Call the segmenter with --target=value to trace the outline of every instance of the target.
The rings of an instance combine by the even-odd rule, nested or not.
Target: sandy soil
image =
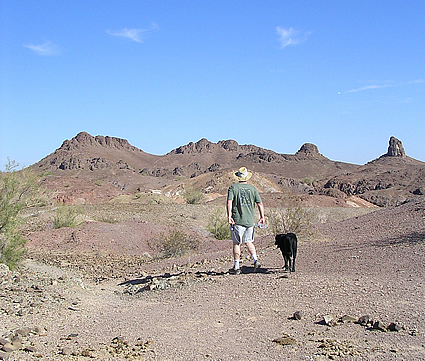
[[[210,244],[208,250],[197,255],[162,261],[150,260],[141,255],[143,246],[131,254],[125,252],[112,256],[95,247],[94,241],[87,250],[71,254],[72,248],[65,251],[56,243],[38,239],[38,252],[31,250],[30,257],[17,273],[3,272],[0,290],[0,335],[12,342],[11,334],[20,331],[22,345],[12,352],[0,352],[0,357],[10,360],[84,360],[90,358],[101,360],[319,360],[334,359],[355,360],[425,360],[424,280],[425,276],[425,200],[420,198],[402,206],[381,210],[342,222],[320,226],[321,241],[300,241],[296,273],[286,273],[282,271],[283,260],[271,236],[257,237],[256,244],[263,268],[257,273],[253,273],[252,263],[244,252],[243,273],[238,276],[227,274],[231,263],[230,241],[219,241]],[[365,326],[355,322],[339,322],[340,318],[347,315],[354,321],[367,314],[374,321]],[[393,322],[398,331],[385,330]],[[116,245],[120,246],[120,237],[115,237]],[[330,315],[334,317],[326,324],[325,319]],[[293,317],[299,310],[300,320]]]

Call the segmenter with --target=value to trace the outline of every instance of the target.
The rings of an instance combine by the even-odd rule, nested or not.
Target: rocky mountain
[[[135,171],[138,165],[150,164],[154,157],[129,144],[127,140],[108,136],[98,136],[94,137],[85,132],[82,132],[70,140],[65,140],[59,149],[41,160],[36,165],[39,169],[48,170],[83,170],[90,171],[106,169],[115,170],[121,170],[125,169]]]
[[[224,140],[214,143],[205,138],[179,147],[162,156],[149,154],[129,144],[127,140],[108,136],[94,136],[82,131],[70,140],[65,140],[61,147],[32,166],[34,170],[47,172],[52,175],[46,178],[46,185],[60,193],[71,193],[74,198],[82,187],[82,182],[90,186],[90,192],[96,194],[106,190],[112,195],[118,191],[122,193],[148,192],[154,190],[176,194],[182,189],[189,186],[200,189],[205,193],[223,195],[232,180],[231,173],[243,165],[256,173],[253,181],[263,192],[289,189],[294,193],[319,194],[341,198],[356,195],[378,205],[395,204],[417,194],[424,194],[425,163],[406,156],[402,144],[397,138],[391,137],[387,153],[363,166],[333,161],[321,154],[316,145],[309,143],[303,144],[295,154],[282,154],[252,145],[240,145],[234,140]]]
[[[338,190],[342,192],[346,195],[357,195],[366,200],[380,206],[397,205],[403,202],[414,195],[425,195],[425,163],[406,156],[403,146],[401,141],[394,137],[390,138],[387,153],[361,167],[355,172],[348,173],[337,175],[328,180],[323,186],[324,190],[328,189]]]

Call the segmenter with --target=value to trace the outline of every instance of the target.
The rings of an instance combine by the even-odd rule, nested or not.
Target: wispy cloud
[[[418,79],[410,81],[406,84],[420,84],[425,83],[425,79]]]
[[[37,45],[33,44],[27,44],[23,46],[33,51],[37,54],[41,56],[50,56],[59,55],[60,53],[58,46],[49,41]]]
[[[381,84],[372,84],[352,89],[345,92],[347,93],[354,93],[369,90],[379,89],[384,88],[388,88],[405,86],[410,85],[421,84],[425,83],[425,79],[417,79],[415,80],[398,83],[393,83],[389,81],[385,83]]]
[[[144,39],[144,35],[147,33],[152,32],[159,30],[159,28],[158,24],[154,23],[152,23],[151,27],[147,29],[139,29],[135,28],[131,29],[125,28],[121,30],[117,31],[108,30],[106,31],[109,35],[119,37],[123,37],[131,40],[137,42],[142,43]]]
[[[347,91],[347,93],[353,93],[367,90],[385,88],[392,87],[395,85],[385,84],[380,85],[374,84],[370,85],[369,85],[353,89]]]
[[[278,40],[281,45],[281,49],[291,45],[294,46],[299,44],[307,40],[307,37],[312,33],[310,32],[303,32],[295,30],[292,27],[288,29],[278,26],[276,28],[276,32],[279,36]]]

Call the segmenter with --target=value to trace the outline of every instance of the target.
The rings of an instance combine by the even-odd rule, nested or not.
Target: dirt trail
[[[8,360],[86,360],[90,357],[99,360],[311,360],[343,359],[348,360],[425,360],[424,280],[425,276],[425,220],[424,203],[411,204],[394,218],[381,210],[356,219],[322,226],[321,231],[330,240],[318,242],[300,242],[296,272],[289,274],[282,272],[283,258],[274,247],[271,235],[256,240],[263,269],[258,273],[253,273],[252,262],[244,258],[242,275],[230,275],[226,272],[231,265],[230,250],[218,249],[188,263],[185,259],[162,262],[138,263],[129,257],[127,268],[120,264],[118,272],[113,272],[115,265],[113,257],[108,268],[102,263],[103,270],[111,270],[101,281],[92,277],[97,271],[85,266],[86,254],[59,263],[54,255],[45,254],[45,263],[52,257],[52,266],[29,260],[18,274],[9,274],[2,281],[0,291],[0,335],[9,336],[10,332],[26,327],[42,329],[22,337],[22,347],[7,354]],[[399,331],[386,331],[352,322],[342,323],[337,321],[347,314],[355,321],[368,314],[374,322],[380,321],[384,328],[394,322]],[[325,324],[324,317],[334,314],[335,326]],[[301,311],[301,320],[293,319],[295,311]]]

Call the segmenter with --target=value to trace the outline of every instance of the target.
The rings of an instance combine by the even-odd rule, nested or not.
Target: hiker
[[[239,263],[241,250],[240,249],[241,244],[245,244],[252,257],[254,264],[254,272],[260,268],[260,264],[257,258],[256,250],[253,243],[254,239],[254,229],[255,203],[257,205],[260,215],[259,225],[265,225],[264,210],[263,204],[257,189],[246,182],[251,178],[252,173],[248,171],[246,167],[241,167],[234,175],[238,182],[231,185],[228,190],[227,205],[227,213],[231,231],[231,235],[233,243],[233,250],[234,266],[230,272],[234,274],[241,274]]]

